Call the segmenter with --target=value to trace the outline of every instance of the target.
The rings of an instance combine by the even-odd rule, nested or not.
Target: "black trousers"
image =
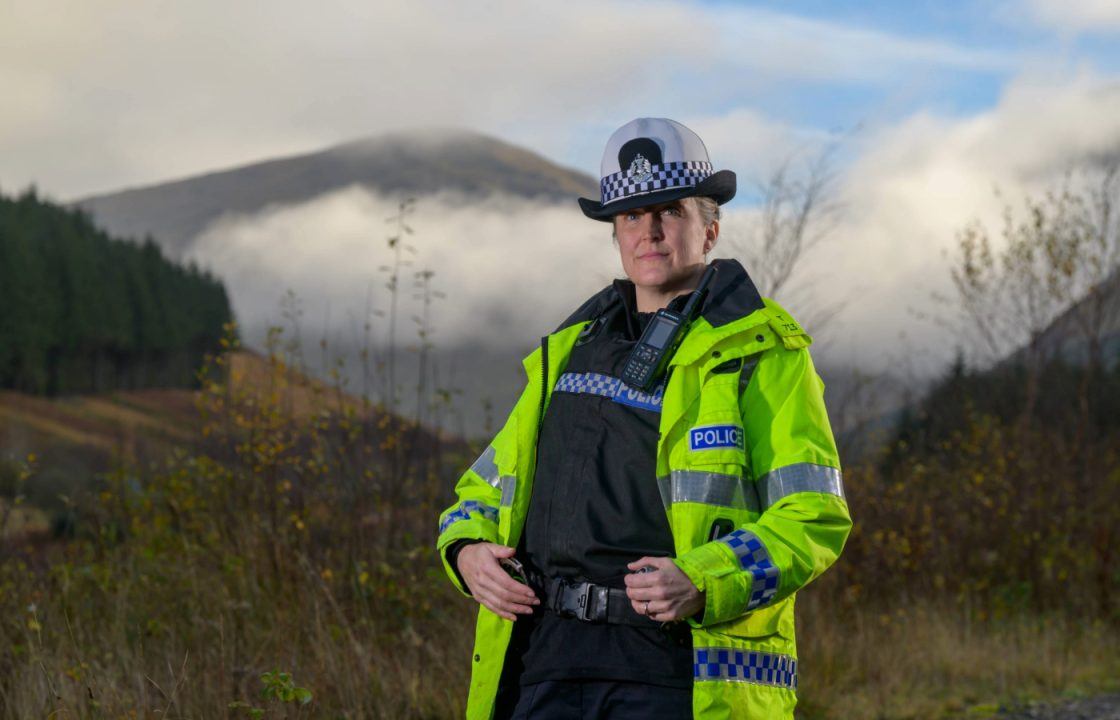
[[[564,681],[546,681],[529,685],[506,687],[498,694],[495,720],[686,720],[692,717],[692,689],[665,687],[635,682],[587,680],[568,680]]]

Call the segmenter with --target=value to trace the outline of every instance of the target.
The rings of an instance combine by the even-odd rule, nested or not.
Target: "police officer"
[[[471,718],[788,718],[796,702],[795,592],[830,566],[840,553],[851,525],[820,381],[807,351],[811,339],[779,305],[760,296],[743,267],[733,260],[714,261],[714,281],[694,295],[719,234],[719,206],[735,196],[735,174],[714,171],[698,135],[673,120],[640,118],[613,133],[603,156],[600,200],[579,199],[587,217],[611,223],[627,279],[616,281],[584,303],[524,361],[529,382],[504,427],[457,484],[457,502],[442,514],[437,545],[453,583],[480,603],[467,716]],[[657,309],[679,313],[695,306],[691,324],[664,371],[646,391],[629,386],[620,378]]]

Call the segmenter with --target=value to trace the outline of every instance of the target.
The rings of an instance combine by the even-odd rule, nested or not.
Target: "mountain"
[[[1084,365],[1090,355],[1090,344],[1095,343],[1099,346],[1097,350],[1100,359],[1107,368],[1120,362],[1120,268],[1118,268],[1084,297],[1074,303],[1051,322],[1037,337],[1036,344],[1044,357],[1060,356],[1067,362],[1076,365]],[[1027,354],[1027,348],[1021,348],[1008,356],[1001,364],[1010,365],[1023,362]]]
[[[572,202],[576,195],[592,196],[597,193],[597,182],[588,175],[562,167],[533,152],[478,133],[457,129],[436,129],[390,133],[338,145],[319,152],[265,161],[170,182],[79,199],[75,204],[91,212],[98,224],[114,235],[137,238],[150,234],[172,256],[182,256],[195,236],[224,214],[251,214],[268,206],[296,204],[356,184],[384,194],[408,196],[453,191],[477,197],[498,193],[551,202]]]

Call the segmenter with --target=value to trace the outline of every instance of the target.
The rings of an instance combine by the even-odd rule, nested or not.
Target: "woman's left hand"
[[[670,622],[687,618],[702,611],[705,606],[705,597],[669,557],[644,557],[627,565],[632,572],[624,578],[627,594],[635,611],[659,622]],[[646,566],[654,567],[654,571],[636,572]]]

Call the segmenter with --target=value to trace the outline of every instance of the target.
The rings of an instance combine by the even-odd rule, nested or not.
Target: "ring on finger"
[[[645,615],[649,616],[649,601],[645,601],[645,606],[643,612]]]

